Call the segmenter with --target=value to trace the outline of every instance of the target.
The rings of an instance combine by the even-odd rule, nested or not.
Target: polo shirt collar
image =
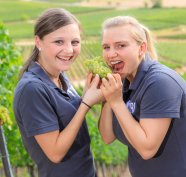
[[[46,73],[42,68],[40,65],[35,62],[32,62],[28,69],[28,71],[33,73],[34,74],[41,80],[48,85],[56,89],[58,89],[58,87],[54,84]],[[64,81],[62,79],[63,77],[61,72],[60,77],[61,81],[62,80],[63,83]]]

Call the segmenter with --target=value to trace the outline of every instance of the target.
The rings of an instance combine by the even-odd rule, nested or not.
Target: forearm
[[[109,144],[115,140],[115,136],[113,131],[112,120],[112,111],[108,103],[105,103],[102,107],[101,115],[99,121],[99,125],[98,123],[100,133],[103,140],[106,144]]]
[[[67,126],[60,132],[59,131],[55,131],[40,135],[35,136],[38,143],[41,147],[42,149],[49,159],[55,163],[57,163],[61,161],[67,153],[72,145],[84,120],[84,118],[89,109],[86,105],[83,104],[82,103],[74,116]]]
[[[118,102],[117,104],[112,106],[112,108],[116,116],[124,134],[125,134],[125,136],[130,143],[140,154],[147,150],[149,146],[150,142],[150,138],[147,135],[147,134],[139,122],[137,122],[128,110],[124,102]]]

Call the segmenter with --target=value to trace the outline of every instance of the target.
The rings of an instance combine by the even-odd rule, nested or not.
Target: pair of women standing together
[[[49,9],[40,16],[35,26],[35,47],[31,56],[23,69],[22,75],[15,91],[14,106],[15,116],[20,129],[24,145],[31,157],[37,165],[38,169],[39,177],[96,177],[96,172],[92,155],[90,148],[90,140],[86,123],[85,116],[91,106],[102,101],[102,110],[99,122],[99,129],[104,142],[110,143],[117,139],[128,146],[129,150],[129,166],[132,177],[183,177],[186,172],[186,153],[185,149],[186,145],[185,139],[186,127],[186,85],[179,75],[170,69],[158,63],[155,59],[155,54],[148,29],[141,25],[133,17],[116,17],[106,20],[103,25],[102,43],[103,49],[103,56],[106,61],[113,71],[113,74],[108,74],[107,79],[101,79],[101,85],[99,89],[100,78],[96,75],[93,79],[92,74],[88,75],[83,97],[81,98],[75,91],[65,74],[73,62],[80,52],[81,45],[80,28],[78,20],[70,13],[63,9]]]

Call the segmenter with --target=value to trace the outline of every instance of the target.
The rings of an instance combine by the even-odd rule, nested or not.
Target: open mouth
[[[123,70],[124,66],[124,62],[119,60],[115,60],[117,61],[112,61],[111,60],[110,65],[114,73],[119,73]]]

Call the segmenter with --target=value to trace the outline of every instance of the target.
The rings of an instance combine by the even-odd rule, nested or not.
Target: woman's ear
[[[146,53],[147,49],[147,44],[144,42],[142,42],[141,46],[140,44],[139,57],[141,57]]]
[[[41,51],[41,39],[39,38],[40,37],[36,35],[35,38],[35,46],[39,49],[37,50]]]

